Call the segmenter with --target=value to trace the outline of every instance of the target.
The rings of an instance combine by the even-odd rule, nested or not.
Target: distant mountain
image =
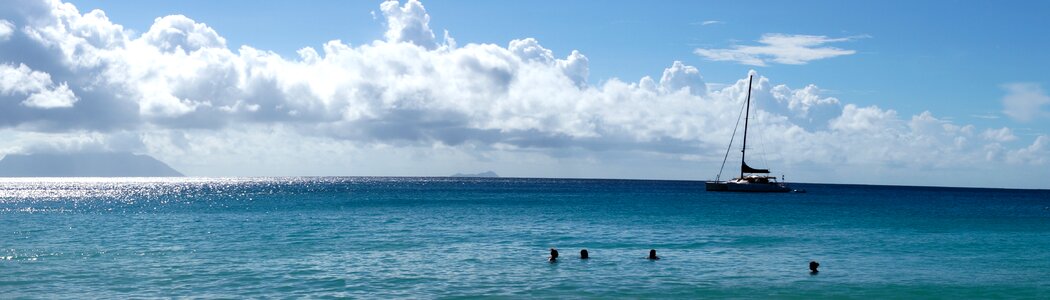
[[[180,177],[184,175],[162,162],[147,155],[139,155],[128,153],[89,153],[51,154],[40,153],[36,154],[7,154],[0,162],[0,177]]]
[[[495,178],[500,176],[495,173],[495,172],[491,171],[487,171],[485,172],[473,174],[469,174],[457,173],[451,176],[452,177],[478,177]]]

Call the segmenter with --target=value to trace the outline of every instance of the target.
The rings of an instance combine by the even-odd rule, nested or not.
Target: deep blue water
[[[541,179],[341,178],[0,179],[0,298],[117,298],[172,297],[214,298],[279,297],[356,298],[489,296],[519,298],[698,298],[702,297],[775,298],[846,297],[879,298],[1050,298],[1050,191],[837,185],[795,185],[809,191],[805,194],[706,193],[703,182],[668,181]],[[562,258],[556,263],[545,262],[549,247],[559,248]],[[811,276],[806,266],[811,259],[821,262],[821,273]],[[662,260],[645,260],[648,249],[656,249]],[[576,258],[585,247],[593,258],[585,261]]]

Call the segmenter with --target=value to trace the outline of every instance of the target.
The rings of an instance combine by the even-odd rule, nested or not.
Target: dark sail
[[[769,173],[771,172],[767,169],[756,169],[749,166],[744,162],[741,167],[742,173]]]

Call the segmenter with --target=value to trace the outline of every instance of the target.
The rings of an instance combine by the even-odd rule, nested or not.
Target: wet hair
[[[648,259],[659,259],[656,254],[656,250],[655,249],[651,249],[649,253]]]
[[[813,274],[814,273],[819,272],[818,269],[818,268],[820,264],[816,261],[811,261],[809,264],[809,268]]]
[[[580,258],[583,259],[588,259],[589,257],[589,255],[588,250],[584,249],[583,248],[580,252]]]

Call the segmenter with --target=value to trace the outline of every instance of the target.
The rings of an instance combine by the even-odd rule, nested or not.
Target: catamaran
[[[769,176],[770,172],[768,169],[758,169],[750,167],[746,162],[747,129],[749,116],[752,76],[749,75],[748,89],[745,107],[744,129],[743,140],[741,150],[741,164],[739,177],[726,181],[719,181],[721,177],[721,169],[715,181],[708,181],[705,185],[707,191],[761,192],[791,192],[792,190],[787,184],[777,181],[776,176]],[[732,146],[732,139],[725,155],[726,159]],[[726,161],[724,157],[723,164],[723,168]]]

